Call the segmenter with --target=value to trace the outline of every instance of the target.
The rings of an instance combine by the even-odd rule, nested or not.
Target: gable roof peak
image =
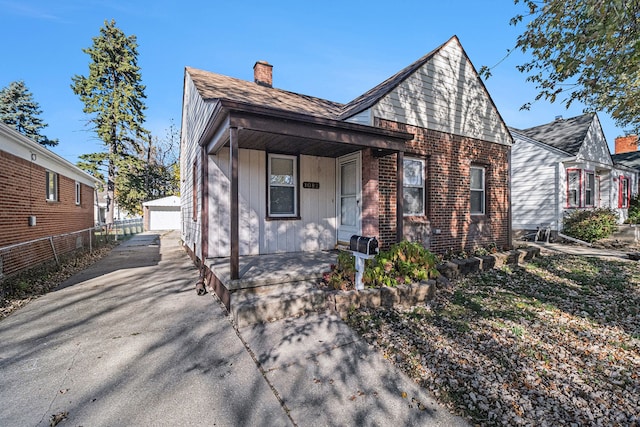
[[[447,41],[406,67],[376,86],[344,105],[343,111],[339,118],[343,120],[361,112],[373,105],[399,85],[431,59],[446,46],[453,41],[461,48],[461,44],[457,36],[453,35]]]
[[[556,117],[553,121],[545,124],[519,130],[518,132],[530,138],[563,151],[571,155],[577,155],[584,141],[588,131],[597,116],[596,112],[590,112],[581,115],[565,119]]]

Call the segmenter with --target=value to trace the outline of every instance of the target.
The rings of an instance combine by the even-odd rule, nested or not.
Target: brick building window
[[[578,169],[568,169],[567,172],[567,207],[573,208],[580,207],[581,196],[580,185],[581,171]]]
[[[58,175],[55,173],[50,171],[46,171],[46,201],[58,201]]]
[[[81,203],[81,185],[79,182],[75,182],[75,203],[76,205],[80,205]]]
[[[471,213],[473,215],[485,215],[485,200],[486,196],[485,185],[485,167],[471,166],[470,171],[470,191]]]
[[[270,154],[268,156],[268,215],[271,217],[293,217],[297,216],[297,194],[298,190],[297,175],[297,158],[293,156]]]
[[[410,215],[424,215],[425,184],[424,161],[417,159],[405,158],[404,163],[403,190],[404,199],[403,208],[403,213],[405,216]]]
[[[626,177],[621,176],[619,179],[619,201],[618,208],[628,208],[630,200],[630,179]]]

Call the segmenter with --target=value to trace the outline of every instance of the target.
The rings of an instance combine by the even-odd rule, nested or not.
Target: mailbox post
[[[350,250],[355,258],[355,267],[356,271],[355,284],[355,288],[359,291],[364,289],[363,274],[365,267],[365,260],[374,258],[378,251],[378,243],[377,238],[353,235],[350,240]]]

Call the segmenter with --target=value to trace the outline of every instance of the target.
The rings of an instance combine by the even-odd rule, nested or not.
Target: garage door
[[[150,230],[180,230],[180,208],[170,207],[151,207],[149,211],[150,218],[149,227]]]

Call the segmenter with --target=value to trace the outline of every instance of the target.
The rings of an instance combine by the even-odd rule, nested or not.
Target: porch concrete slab
[[[230,312],[238,328],[253,324],[281,319],[323,309],[326,303],[326,292],[318,288],[316,281],[307,281],[303,282],[293,282],[256,288],[250,288],[236,291],[231,296]]]
[[[281,320],[273,323],[253,325],[240,329],[240,334],[252,351],[266,373],[266,377],[282,400],[295,424],[299,426],[390,425],[457,426],[469,426],[465,420],[449,413],[447,409],[437,404],[431,396],[364,342],[336,314],[322,313]]]
[[[206,260],[206,264],[229,291],[235,290],[290,282],[314,280],[322,278],[322,273],[330,270],[330,265],[335,263],[337,259],[337,251],[317,251],[315,252],[304,252],[243,256],[239,257],[239,279],[231,280],[229,258],[214,258]]]
[[[197,296],[193,288],[199,273],[180,246],[178,233],[161,234],[140,234],[116,248],[110,255],[71,279],[58,289],[33,301],[0,322],[0,424],[10,426],[48,426],[51,415],[66,413],[68,418],[59,425],[84,426],[125,425],[129,426],[192,425],[236,426],[240,425],[291,426],[290,419],[231,324],[224,309],[214,298]]]

